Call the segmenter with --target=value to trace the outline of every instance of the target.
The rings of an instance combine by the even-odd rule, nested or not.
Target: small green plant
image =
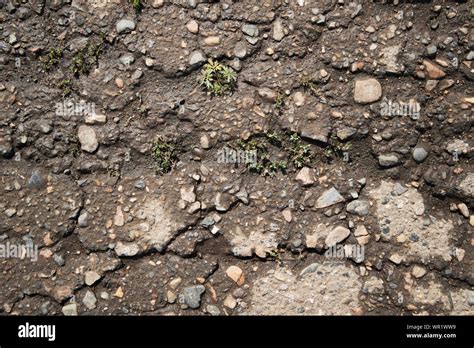
[[[278,93],[275,102],[275,107],[277,110],[281,110],[283,108],[284,104],[284,95],[280,93]]]
[[[105,34],[101,33],[100,37],[99,42],[89,44],[87,47],[87,55],[93,64],[97,64],[99,60],[100,55],[103,53],[105,44]]]
[[[252,162],[247,164],[247,168],[251,171],[264,175],[271,175],[279,171],[285,173],[291,165],[298,169],[306,165],[310,164],[312,156],[309,144],[304,144],[300,137],[295,133],[288,137],[273,131],[268,131],[261,134],[256,134],[246,141],[238,140],[237,145],[242,149],[248,151],[257,151],[257,162]],[[275,160],[270,157],[270,151],[275,148],[279,152],[284,152],[285,159],[281,159]]]
[[[269,258],[274,259],[275,259],[279,256],[278,251],[278,250],[273,249],[269,251],[268,254]]]
[[[300,83],[304,88],[306,91],[310,91],[313,95],[317,96],[318,95],[315,84],[311,81],[309,79],[303,78]]]
[[[229,92],[233,91],[235,84],[237,80],[237,75],[235,71],[231,68],[211,59],[205,64],[201,72],[201,76],[199,80],[199,84],[203,87],[209,92],[214,95],[222,95]]]
[[[143,97],[140,92],[139,94],[138,92],[138,105],[136,108],[138,114],[142,117],[147,117],[150,110],[150,107],[144,104]]]
[[[265,143],[264,139],[258,136],[254,136],[256,137],[253,137],[249,140],[245,141],[239,140],[237,143],[238,146],[244,150],[251,151],[257,150],[258,151],[262,151],[266,152],[267,148],[267,146]]]
[[[88,74],[93,66],[97,65],[99,60],[100,55],[103,53],[105,45],[105,34],[101,32],[100,38],[98,42],[89,42],[86,47],[81,50],[77,51],[74,55],[71,62],[70,67],[71,72],[77,77],[82,74]]]
[[[259,174],[266,175],[270,173],[271,160],[269,159],[268,148],[268,144],[267,140],[264,136],[258,135],[246,141],[239,140],[237,143],[238,147],[246,151],[256,151],[257,155],[257,161],[246,163],[247,167],[250,171],[255,172]]]
[[[73,138],[67,138],[66,140],[67,148],[67,152],[71,154],[72,154],[73,157],[78,157],[80,154],[80,145],[79,138],[76,136],[71,137]]]
[[[265,132],[264,134],[270,143],[276,146],[281,146],[282,144],[282,140],[281,135],[274,131],[271,132]]]
[[[110,177],[116,177],[120,178],[121,176],[121,172],[119,168],[115,168],[115,167],[110,166],[108,167],[107,168],[107,172]]]
[[[278,265],[282,265],[283,264],[283,260],[281,254],[285,251],[281,249],[271,249],[271,250],[266,253],[268,253],[267,258],[269,260],[277,262]]]
[[[166,142],[160,138],[154,142],[152,151],[152,155],[155,161],[157,162],[158,170],[161,174],[169,172],[174,164],[178,161],[177,152],[175,147],[171,142]]]
[[[293,133],[290,137],[290,142],[291,140],[292,145],[289,149],[289,154],[290,160],[293,164],[295,168],[301,168],[306,165],[308,165],[311,161],[311,157],[312,157],[309,144],[303,144],[300,137],[297,133]]]
[[[287,170],[288,169],[288,165],[286,161],[280,160],[281,161],[272,162],[270,165],[270,169],[273,171],[281,171],[283,172]]]
[[[147,117],[149,110],[148,106],[142,105],[138,108],[138,113],[139,113],[141,117]]]
[[[140,11],[142,8],[142,4],[141,0],[129,0],[132,5],[132,6],[136,11]]]
[[[83,51],[78,51],[74,56],[71,62],[70,68],[72,73],[76,76],[78,76],[82,74],[87,74],[89,71],[89,67],[86,61],[86,58]]]
[[[336,157],[339,158],[343,157],[345,153],[349,151],[352,147],[352,146],[351,142],[344,143],[339,140],[336,136],[332,135],[331,136],[329,140],[329,144],[324,151],[324,154],[328,160],[330,160]]]
[[[48,52],[44,55],[40,57],[40,61],[42,65],[43,70],[47,71],[47,72],[51,70],[51,69],[59,64],[63,56],[63,49],[61,48],[50,48]]]
[[[64,79],[60,81],[57,86],[62,91],[63,97],[66,97],[70,95],[73,90],[73,84],[71,80],[69,79]]]

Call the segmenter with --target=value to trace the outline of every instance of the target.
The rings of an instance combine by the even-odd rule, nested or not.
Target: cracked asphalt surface
[[[1,0],[0,9],[0,314],[7,315],[474,315],[474,178],[473,153],[474,54],[473,3],[465,1],[238,0],[145,0],[138,12],[126,0]],[[198,84],[209,58],[231,68],[238,78],[233,89],[216,96]],[[174,148],[168,172],[158,160],[156,146],[160,141]],[[257,163],[242,163],[234,154],[255,150]]]

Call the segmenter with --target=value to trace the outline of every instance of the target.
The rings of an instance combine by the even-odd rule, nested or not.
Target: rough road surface
[[[0,313],[46,315],[307,315],[381,315],[474,314],[474,145],[473,136],[474,84],[474,5],[468,1],[236,0],[144,0],[136,11],[126,0],[0,0]],[[236,84],[222,93],[212,93],[198,83],[210,58],[235,72]],[[221,157],[224,150],[256,155],[257,163],[241,163],[238,156]]]

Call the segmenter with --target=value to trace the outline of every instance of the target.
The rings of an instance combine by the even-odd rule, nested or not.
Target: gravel
[[[204,286],[202,285],[195,285],[197,286],[192,286],[184,288],[182,292],[182,295],[184,299],[184,302],[191,308],[196,309],[200,307],[201,301],[201,297],[204,293],[206,290]]]
[[[135,29],[136,25],[134,21],[132,20],[126,19],[122,19],[118,21],[116,25],[116,30],[118,34],[125,33],[127,33]]]

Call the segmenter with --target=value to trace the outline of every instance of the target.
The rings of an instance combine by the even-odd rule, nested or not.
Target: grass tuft
[[[339,140],[336,136],[332,135],[329,140],[329,144],[324,151],[324,154],[328,160],[331,160],[335,158],[341,158],[345,155],[343,154],[347,152],[352,148],[352,144],[353,143],[349,142],[344,143]]]
[[[241,149],[248,151],[257,151],[257,163],[247,163],[247,168],[251,171],[258,173],[264,176],[268,175],[272,175],[277,172],[286,172],[290,166],[297,169],[310,164],[312,157],[309,144],[305,144],[296,133],[289,136],[273,131],[255,135],[245,141],[239,140],[237,144]],[[286,159],[274,158],[270,153],[272,149],[282,154]]]
[[[76,52],[73,57],[70,65],[70,69],[73,74],[77,77],[83,74],[88,74],[92,68],[98,64],[100,55],[104,52],[105,44],[105,34],[101,34],[98,42],[89,42],[85,48]]]
[[[132,6],[137,12],[141,10],[143,6],[142,2],[140,1],[142,0],[129,0],[132,5]]]
[[[201,72],[201,76],[199,80],[199,84],[203,87],[210,93],[217,96],[222,95],[226,93],[232,92],[235,86],[237,79],[237,75],[235,71],[231,68],[211,59],[204,66]]]
[[[61,48],[50,48],[48,52],[44,55],[40,57],[40,61],[43,69],[48,73],[51,69],[59,64],[63,56],[63,49]]]
[[[154,142],[152,151],[152,155],[157,164],[159,173],[162,174],[169,172],[172,168],[174,164],[178,161],[177,152],[175,146],[171,142],[166,142],[160,138]]]

